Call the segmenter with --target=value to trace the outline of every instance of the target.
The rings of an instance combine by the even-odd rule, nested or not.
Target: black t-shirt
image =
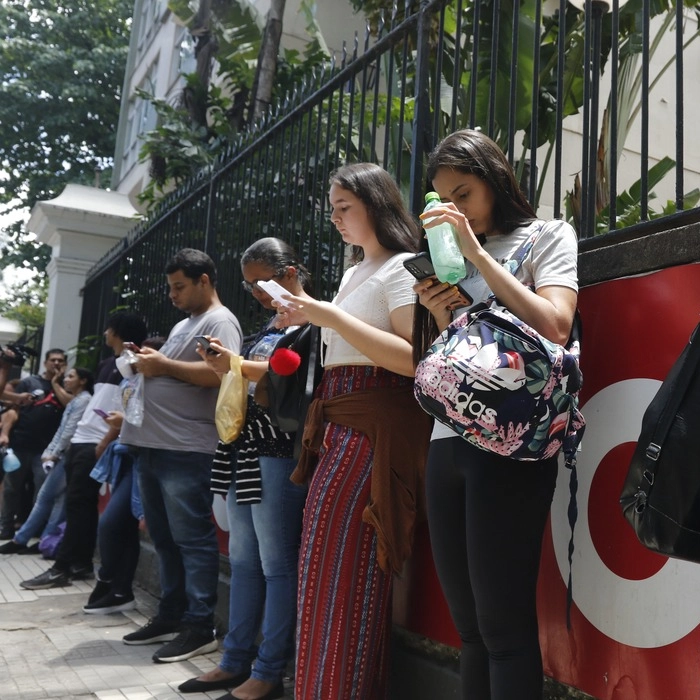
[[[17,393],[30,392],[39,388],[45,391],[44,397],[35,401],[31,405],[19,408],[19,418],[12,428],[10,435],[10,447],[41,453],[47,447],[60,424],[64,408],[53,392],[51,382],[37,375],[33,375],[18,383],[15,389]]]

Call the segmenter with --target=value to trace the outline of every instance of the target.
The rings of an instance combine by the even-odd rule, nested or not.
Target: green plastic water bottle
[[[443,223],[426,230],[431,259],[438,279],[449,284],[455,284],[466,276],[466,269],[463,255],[459,246],[455,230],[451,224]],[[423,212],[426,212],[442,203],[437,192],[428,192],[425,196],[426,205]]]

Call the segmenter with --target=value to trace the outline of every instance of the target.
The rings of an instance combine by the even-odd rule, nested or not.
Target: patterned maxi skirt
[[[326,427],[318,464],[312,478],[305,508],[300,556],[295,695],[296,700],[381,700],[387,697],[392,576],[379,569],[376,553],[376,535],[373,528],[362,521],[362,513],[369,502],[373,451],[366,434],[330,422]],[[342,393],[405,384],[412,380],[376,367],[346,366],[327,369],[317,395],[327,399]]]

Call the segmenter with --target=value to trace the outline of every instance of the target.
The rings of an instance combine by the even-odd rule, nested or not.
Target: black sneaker
[[[26,546],[21,550],[16,553],[21,555],[25,555],[40,554],[39,543],[35,542],[34,544]]]
[[[83,609],[90,606],[103,598],[109,594],[111,589],[111,583],[103,581],[98,578],[95,586],[88,599],[87,603]]]
[[[95,578],[94,569],[92,565],[83,567],[80,567],[71,565],[69,573],[71,580],[91,580]]]
[[[108,594],[93,602],[89,602],[83,608],[84,612],[90,614],[108,614],[135,609],[135,600],[133,594],[127,595],[120,595],[113,593],[106,593]]]
[[[21,553],[28,548],[24,545],[20,544],[11,539],[11,540],[0,546],[0,554],[14,554]]]
[[[161,663],[176,662],[185,660],[198,655],[212,652],[217,650],[218,643],[215,637],[214,631],[205,631],[201,629],[185,627],[179,635],[159,649],[152,657],[154,662]]]
[[[42,574],[32,579],[19,583],[22,588],[30,590],[37,590],[58,587],[65,587],[71,585],[70,578],[67,572],[62,571],[54,566]]]
[[[142,645],[172,640],[177,637],[180,627],[179,623],[172,623],[153,618],[147,622],[144,626],[134,632],[128,634],[123,637],[123,643],[130,645]]]

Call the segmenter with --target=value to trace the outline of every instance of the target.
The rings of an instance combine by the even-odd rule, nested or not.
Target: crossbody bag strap
[[[522,266],[526,258],[530,252],[533,246],[540,234],[544,224],[544,221],[538,221],[535,228],[526,239],[511,256],[505,264],[511,273],[515,276]],[[515,267],[508,265],[511,261],[516,263]]]
[[[304,389],[304,393],[300,408],[301,415],[305,416],[309,406],[313,398],[316,369],[319,360],[320,340],[320,328],[310,323],[310,334],[309,353],[306,380]],[[300,454],[304,429],[304,425],[300,424],[296,434],[294,452],[295,456]]]

